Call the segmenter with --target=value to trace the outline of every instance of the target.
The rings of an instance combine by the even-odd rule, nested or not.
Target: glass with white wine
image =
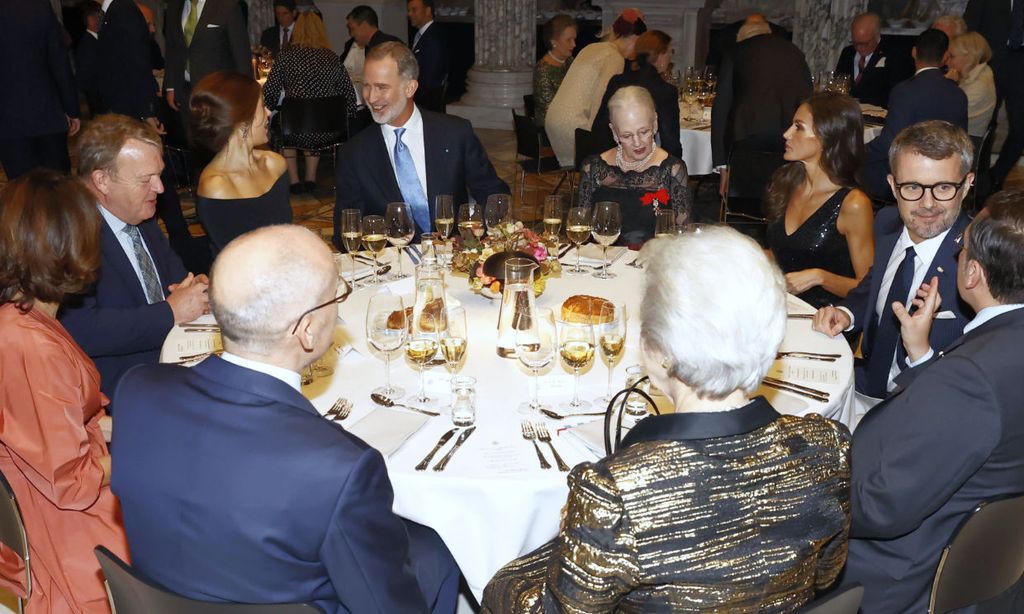
[[[675,210],[666,208],[661,208],[655,215],[655,221],[654,238],[667,238],[676,234],[677,230]]]
[[[455,224],[455,215],[452,195],[448,194],[440,194],[435,197],[435,213],[434,222],[435,228],[442,241],[446,241],[450,236]]]
[[[594,277],[601,279],[610,279],[617,276],[609,271],[609,264],[607,254],[608,247],[617,240],[621,232],[621,216],[618,203],[611,201],[603,201],[595,203],[591,229],[594,240],[602,246],[603,265],[602,269],[593,273]]]
[[[563,212],[563,197],[559,194],[553,194],[545,197],[543,213],[543,235],[546,239],[557,247]]]
[[[425,311],[419,315],[419,321],[414,325],[410,337],[405,346],[405,356],[415,367],[419,372],[419,393],[412,399],[422,408],[437,406],[437,400],[427,396],[425,388],[425,373],[430,367],[440,347],[441,332],[437,330],[438,319]]]
[[[554,358],[558,340],[552,310],[548,309],[538,309],[530,326],[522,330],[516,330],[515,340],[518,359],[524,365],[532,371],[534,385],[530,401],[519,404],[517,408],[518,412],[525,415],[535,415],[550,408],[539,402],[539,372],[550,364]]]
[[[465,203],[460,206],[458,217],[458,228],[464,242],[479,241],[485,232],[484,217],[483,208],[477,203]]]
[[[595,352],[595,342],[593,326],[589,324],[573,323],[561,321],[558,324],[559,351],[562,359],[573,371],[574,375],[573,397],[570,402],[560,405],[561,409],[572,412],[589,407],[592,404],[579,398],[579,375],[581,371],[592,363]]]
[[[345,209],[341,211],[341,237],[346,251],[350,257],[352,269],[352,277],[351,284],[354,289],[359,286],[355,279],[355,271],[356,267],[355,254],[360,248],[362,244],[361,211],[358,209]]]
[[[416,228],[414,223],[410,206],[403,202],[388,203],[385,215],[387,230],[387,241],[396,248],[398,269],[389,275],[389,279],[394,280],[405,278],[409,275],[404,273],[402,263],[402,248],[409,244],[414,236]]]
[[[607,302],[601,305],[599,324],[595,325],[598,344],[602,361],[608,367],[608,377],[605,397],[600,397],[599,402],[606,404],[611,401],[613,394],[612,385],[614,369],[624,352],[627,329],[627,313],[625,305],[619,302]]]
[[[365,283],[370,284],[380,284],[382,282],[378,276],[379,264],[379,256],[383,252],[387,245],[386,225],[383,216],[372,215],[363,217],[361,224],[362,234],[362,242],[365,248],[370,251],[374,261],[374,266],[372,278]]]
[[[566,235],[570,242],[576,246],[576,266],[566,269],[569,274],[582,274],[587,272],[580,265],[580,252],[581,246],[591,234],[591,215],[588,207],[574,207],[569,209],[566,221]]]
[[[466,315],[464,307],[452,307],[447,310],[447,328],[444,335],[441,339],[441,349],[449,375],[454,377],[458,372],[466,352],[468,339],[466,324]]]
[[[407,322],[404,302],[400,296],[382,292],[369,298],[366,317],[366,337],[369,344],[383,354],[385,359],[385,385],[374,389],[372,392],[392,399],[399,398],[405,394],[405,390],[391,385],[390,376],[390,364],[391,354],[400,349],[407,340]]]

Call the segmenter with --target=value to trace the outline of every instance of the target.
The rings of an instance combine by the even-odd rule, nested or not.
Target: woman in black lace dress
[[[351,80],[338,57],[331,49],[322,20],[316,13],[302,11],[296,21],[291,44],[281,49],[264,86],[264,100],[268,109],[277,110],[283,101],[282,96],[302,99],[344,96],[346,108],[339,108],[336,113],[354,115],[357,104],[355,93]],[[287,161],[292,194],[314,189],[319,156],[308,151],[304,152],[305,164],[305,181],[300,183],[295,149],[313,150],[338,141],[340,133],[318,133],[294,134],[274,144],[283,146],[283,152]]]
[[[684,223],[690,216],[693,198],[687,182],[688,178],[685,162],[669,154],[655,143],[658,123],[653,99],[647,89],[637,86],[628,86],[618,90],[608,102],[610,124],[618,147],[586,159],[582,164],[579,195],[580,206],[588,206],[601,201],[614,201],[619,204],[622,218],[622,232],[618,243],[631,246],[637,246],[654,236],[655,212],[668,207],[676,212],[676,223]]]
[[[785,133],[785,158],[789,163],[779,168],[773,176],[768,191],[769,225],[767,231],[768,245],[786,276],[787,290],[816,307],[828,305],[847,295],[869,271],[873,258],[872,204],[866,194],[855,186],[863,161],[863,125],[860,107],[855,99],[841,93],[823,92],[812,96],[797,109],[792,124]]]

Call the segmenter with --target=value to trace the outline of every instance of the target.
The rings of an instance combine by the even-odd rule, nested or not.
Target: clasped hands
[[[209,279],[205,274],[195,275],[189,273],[182,281],[176,284],[171,284],[168,288],[170,292],[166,299],[173,312],[175,325],[191,321],[210,312],[208,293]]]

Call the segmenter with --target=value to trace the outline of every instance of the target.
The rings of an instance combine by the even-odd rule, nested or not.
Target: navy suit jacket
[[[887,55],[884,45],[880,43],[867,63],[859,82],[855,82],[853,76],[857,59],[856,52],[851,44],[843,48],[835,69],[835,73],[850,75],[851,87],[850,94],[861,102],[887,108],[890,91],[898,83],[911,76],[915,72],[911,56],[903,58]]]
[[[509,194],[508,185],[498,177],[470,123],[463,118],[422,110],[428,205],[433,219],[434,198],[439,194],[451,194],[456,205],[467,202],[467,188],[477,202],[485,202],[489,194]],[[340,223],[341,211],[346,208],[360,209],[364,215],[385,215],[387,202],[404,201],[391,163],[380,125],[371,125],[349,140],[342,148],[336,168],[337,195],[334,216],[334,243],[341,248]]]
[[[168,365],[138,367],[124,376],[114,403],[119,406],[113,444],[117,451],[112,470],[112,490],[119,496],[134,567],[166,588],[193,599],[250,603],[314,602],[328,613],[425,613],[428,607],[408,561],[410,544],[405,525],[392,511],[393,493],[381,454],[336,424],[323,419],[300,393],[276,378],[211,357],[191,369]]]
[[[162,343],[175,322],[172,311],[166,300],[148,305],[142,285],[127,256],[108,225],[104,221],[101,225],[101,265],[97,280],[86,294],[70,299],[61,310],[60,320],[78,344],[95,362],[101,377],[101,390],[111,399],[119,378],[131,367],[138,364],[157,364]],[[187,274],[178,256],[173,252],[155,220],[151,219],[138,226],[154,262],[166,296],[170,284],[179,283]]]
[[[875,309],[886,267],[904,226],[896,207],[884,207],[876,216],[874,224],[875,250],[872,267],[859,284],[839,305],[849,309],[854,317],[853,332],[864,331],[861,348],[865,361],[869,362],[874,359],[888,360],[892,357],[874,357],[872,353],[875,327],[877,321]],[[966,212],[961,211],[939,248],[924,278],[926,282],[937,275],[943,299],[940,311],[952,311],[955,319],[934,319],[930,334],[931,347],[938,351],[947,347],[962,334],[964,327],[974,314],[956,293],[957,253],[961,246],[963,233],[970,221]],[[864,365],[859,365],[855,372],[858,391],[877,398],[884,398],[888,392],[884,390],[867,390]],[[890,306],[886,305],[882,317],[895,318]]]
[[[155,117],[154,104],[157,93],[157,85],[152,73],[151,39],[145,19],[133,0],[113,0],[106,12],[99,39],[97,67],[101,102],[104,112],[113,112],[136,118]]]
[[[868,412],[853,435],[851,502],[852,521],[848,559],[844,581],[864,583],[863,612],[881,613],[926,612],[932,580],[941,551],[967,513],[982,501],[1024,491],[1024,353],[1024,308],[997,316],[961,337],[936,359],[902,374],[891,397]]]
[[[883,129],[877,137],[866,144],[864,176],[866,187],[873,198],[892,201],[893,195],[886,179],[890,171],[888,157],[890,146],[895,138],[904,128],[925,120],[944,120],[967,130],[967,97],[956,83],[945,77],[939,69],[928,69],[898,84],[891,92],[888,111]]]
[[[412,48],[419,66],[419,74],[418,81],[421,87],[436,89],[440,88],[449,71],[449,58],[447,46],[441,26],[435,20]]]
[[[0,138],[24,138],[68,132],[67,115],[76,119],[79,115],[77,93],[67,52],[61,42],[61,28],[49,3],[42,0],[3,0],[0,4],[0,81],[6,89],[0,99]]]
[[[245,19],[240,3],[236,0],[206,0],[195,29],[191,44],[186,47],[181,18],[185,0],[170,0],[165,17],[166,63],[165,89],[180,89],[184,86],[186,63],[189,68],[190,84],[194,85],[208,74],[223,70],[236,72],[251,77],[252,73],[250,44]]]

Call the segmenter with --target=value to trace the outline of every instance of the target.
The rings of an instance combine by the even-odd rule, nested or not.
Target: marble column
[[[676,71],[685,71],[686,66],[703,64],[703,53],[698,58],[697,49],[703,36],[700,25],[700,12],[705,6],[706,0],[645,0],[641,2],[634,0],[606,0],[602,5],[602,21],[605,29],[609,29],[619,13],[626,8],[639,7],[644,14],[648,29],[663,31],[671,37],[675,53],[673,59]]]
[[[835,69],[841,49],[850,43],[850,24],[856,15],[867,10],[867,0],[796,0],[796,14],[794,20],[793,43],[803,51],[812,74],[818,71]]]
[[[467,118],[478,128],[512,129],[511,108],[522,112],[523,96],[532,93],[532,78],[536,46],[536,0],[474,0],[475,62],[467,77],[467,92],[459,102],[447,106],[447,113]]]

